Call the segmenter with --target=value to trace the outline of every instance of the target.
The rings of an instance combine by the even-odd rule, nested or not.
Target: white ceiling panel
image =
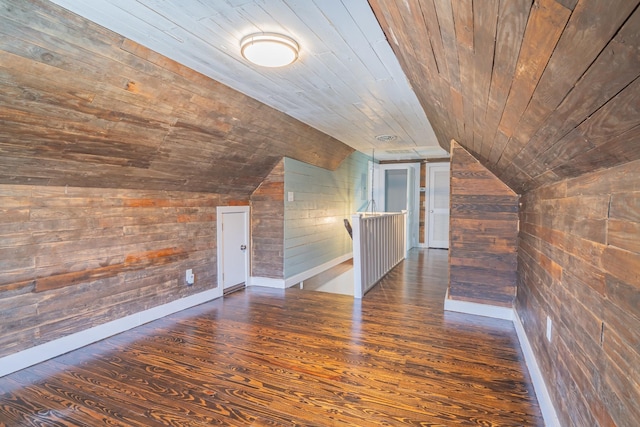
[[[447,156],[446,152],[439,147],[434,133],[423,111],[366,0],[143,0],[52,0],[57,4],[256,99],[334,137],[357,150],[369,154],[375,149],[378,157],[391,157],[422,158]],[[253,32],[277,32],[294,38],[300,44],[300,57],[293,65],[276,69],[262,68],[249,63],[240,55],[240,39]],[[380,142],[374,137],[381,134],[398,136],[394,141]]]

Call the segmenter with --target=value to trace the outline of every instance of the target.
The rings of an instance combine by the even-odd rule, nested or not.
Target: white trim
[[[420,200],[420,162],[415,161],[407,163],[379,164],[378,171],[378,198],[379,204],[377,208],[378,213],[386,211],[386,170],[407,170],[407,219],[405,231],[407,236],[405,241],[407,253],[413,247],[414,239],[411,238],[415,232],[415,243],[419,245]],[[412,172],[413,176],[413,188],[410,188],[411,181],[410,176]],[[413,204],[409,207],[409,201],[413,198]],[[413,223],[409,222],[409,217],[414,219]],[[412,198],[408,195],[412,192]]]
[[[278,279],[263,277],[255,276],[251,276],[246,286],[259,286],[272,288],[283,289],[285,288],[285,283],[284,279]]]
[[[221,295],[219,287],[177,300],[108,322],[52,341],[23,350],[4,357],[0,358],[0,377],[36,364],[85,346],[152,321],[217,298]]]
[[[513,320],[514,316],[514,312],[513,308],[490,305],[449,299],[447,290],[444,303],[444,310],[483,316],[506,320]]]
[[[312,268],[305,271],[292,276],[285,279],[284,284],[286,288],[293,286],[309,278],[321,273],[350,259],[353,258],[353,254],[350,252],[320,265]]]
[[[325,263],[285,279],[278,279],[255,276],[250,277],[248,284],[248,286],[259,286],[282,289],[288,288],[293,286],[346,261],[352,258],[352,253],[347,253]]]
[[[549,427],[559,427],[560,423],[540,369],[528,339],[519,315],[515,312],[513,321],[516,331],[529,373],[533,383],[540,409],[544,419],[545,425]]]
[[[250,206],[242,205],[244,206],[217,206],[216,211],[216,231],[217,275],[217,282],[219,285],[221,296],[224,291],[224,282],[222,277],[223,271],[223,240],[222,217],[224,213],[245,213],[245,233],[247,240],[245,253],[245,272],[244,276],[246,285],[250,279],[250,260],[251,246],[250,223]]]
[[[430,203],[431,195],[434,189],[432,186],[432,179],[431,173],[434,168],[440,168],[446,165],[446,168],[449,172],[449,176],[451,176],[451,166],[450,162],[439,162],[435,163],[426,163],[425,178],[426,183],[425,192],[425,214],[424,221],[425,225],[424,230],[424,239],[426,247],[437,249],[449,249],[452,242],[448,241],[446,247],[431,246],[429,239],[431,231],[430,226],[430,214],[431,208]],[[449,208],[448,216],[450,217],[451,213]],[[451,240],[449,236],[448,240]],[[449,198],[450,200],[450,193]]]

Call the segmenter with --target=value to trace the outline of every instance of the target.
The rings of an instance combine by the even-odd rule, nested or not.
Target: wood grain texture
[[[640,397],[640,350],[640,248],[637,244],[640,227],[640,162],[635,162],[542,187],[522,197],[520,242],[518,253],[518,268],[519,284],[516,305],[547,382],[556,385],[550,389],[563,426],[632,426],[640,419]],[[544,329],[548,315],[553,323],[552,341],[548,342],[540,332]]]
[[[416,250],[359,302],[346,296],[294,289],[281,290],[250,288],[143,326],[0,379],[0,423],[15,426],[36,424],[158,426],[227,425],[276,426],[381,425],[424,425],[543,426],[543,422],[524,365],[513,326],[510,322],[455,313],[443,313],[442,302],[446,290],[447,256],[445,251]]]
[[[335,139],[255,100],[46,1],[26,2],[3,0],[0,4],[3,25],[0,29],[0,103],[2,110],[0,132],[0,183],[207,192],[218,194],[241,193],[247,198],[284,155],[333,170],[354,150]]]
[[[251,276],[284,279],[284,201],[285,197],[284,178],[284,160],[282,158],[256,190],[252,194],[250,198],[251,204],[251,238],[252,242],[251,249]]]
[[[640,90],[636,80],[640,74],[640,13],[638,0],[619,0],[608,2],[581,0],[477,0],[413,1],[369,0],[373,9],[436,132],[441,146],[448,150],[450,140],[455,139],[518,194],[541,186],[601,169],[605,169],[640,158],[637,107],[632,101],[640,98]]]
[[[493,305],[512,307],[516,291],[516,272],[518,240],[518,196],[456,142],[452,141],[451,146],[450,244],[449,250],[450,266],[449,298],[452,299]]]
[[[25,213],[5,216],[0,224],[0,310],[2,317],[0,324],[0,355],[6,355],[137,312],[216,287],[216,241],[215,236],[216,206],[239,202],[241,198],[222,194],[42,186],[0,185],[0,204],[2,208]],[[196,277],[196,285],[189,287],[184,283],[184,270],[192,268]]]

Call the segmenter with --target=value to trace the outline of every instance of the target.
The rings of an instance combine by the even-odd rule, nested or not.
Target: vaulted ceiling
[[[418,96],[443,146],[454,138],[518,193],[549,183],[640,158],[640,11],[637,0],[594,1],[590,0],[444,0],[369,0],[371,5]]]
[[[438,141],[387,40],[366,0],[349,1],[236,0],[199,1],[195,0],[137,0],[124,2],[117,0],[52,0],[53,2],[289,115],[337,139],[359,151],[370,154],[376,149],[376,157],[385,159],[441,157],[448,154],[438,146]],[[245,36],[260,32],[284,34],[293,38],[300,46],[299,59],[289,67],[267,68],[254,65],[243,58],[240,51],[240,42]],[[375,139],[381,135],[394,136],[390,141]]]
[[[0,0],[0,183],[70,185],[224,192],[251,192],[282,155],[333,169],[355,148],[367,153],[372,147],[394,158],[428,157],[445,153],[454,138],[519,194],[545,184],[640,158],[640,0],[379,0],[321,1],[265,0],[176,1],[54,0],[112,29],[115,33],[44,0]],[[254,31],[275,31],[297,36],[302,46],[301,60],[289,69],[265,71],[247,65],[236,50],[241,36]],[[387,145],[375,140],[377,134],[397,134],[399,139]]]

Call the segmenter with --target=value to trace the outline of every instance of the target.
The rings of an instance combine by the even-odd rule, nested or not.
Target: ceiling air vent
[[[380,134],[382,135],[378,135],[374,138],[378,141],[383,142],[389,142],[393,141],[397,139],[397,136],[395,135]]]

